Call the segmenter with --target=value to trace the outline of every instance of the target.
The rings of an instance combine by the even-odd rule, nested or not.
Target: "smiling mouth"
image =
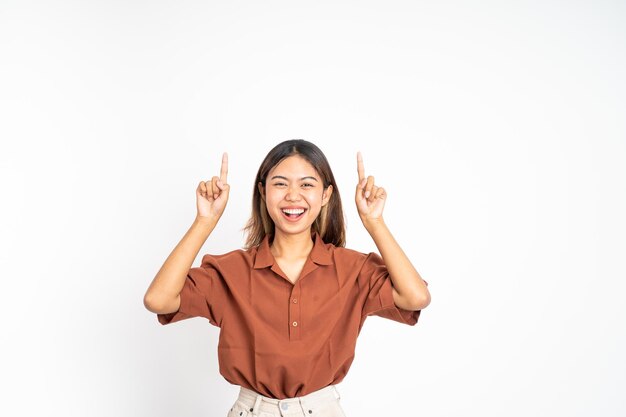
[[[282,209],[283,214],[289,219],[292,220],[296,220],[300,218],[304,213],[306,210],[302,208],[298,209]]]

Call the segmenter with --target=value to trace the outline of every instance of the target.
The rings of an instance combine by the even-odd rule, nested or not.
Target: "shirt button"
[[[291,324],[295,327],[298,325],[297,321],[295,321]]]
[[[297,303],[297,299],[295,298],[293,298],[292,301],[293,303]]]

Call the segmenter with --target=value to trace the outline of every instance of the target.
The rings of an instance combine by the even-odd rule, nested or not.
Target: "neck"
[[[310,231],[301,233],[296,235],[288,235],[284,234],[277,230],[270,248],[273,255],[277,258],[298,258],[307,257],[311,251],[314,245]]]

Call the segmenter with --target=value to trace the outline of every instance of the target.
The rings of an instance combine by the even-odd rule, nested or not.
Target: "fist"
[[[211,180],[207,181],[201,181],[196,189],[197,205],[197,216],[210,219],[217,220],[221,217],[227,204],[230,186],[227,184],[228,164],[228,156],[225,152],[222,157],[220,176],[213,176]]]

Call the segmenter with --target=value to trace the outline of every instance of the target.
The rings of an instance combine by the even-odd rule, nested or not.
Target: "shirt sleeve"
[[[164,325],[194,317],[203,317],[208,319],[212,325],[218,326],[217,321],[214,316],[209,300],[214,282],[217,278],[217,274],[215,270],[209,266],[204,265],[192,268],[189,271],[180,294],[180,306],[178,311],[172,313],[162,314],[157,314],[158,322]]]
[[[362,318],[363,320],[368,316],[374,315],[412,326],[416,324],[420,315],[421,310],[414,311],[401,309],[395,305],[392,292],[393,286],[386,266],[382,258],[377,254],[372,252],[368,255],[360,273],[362,279],[370,285],[365,289],[368,291],[362,311]]]

